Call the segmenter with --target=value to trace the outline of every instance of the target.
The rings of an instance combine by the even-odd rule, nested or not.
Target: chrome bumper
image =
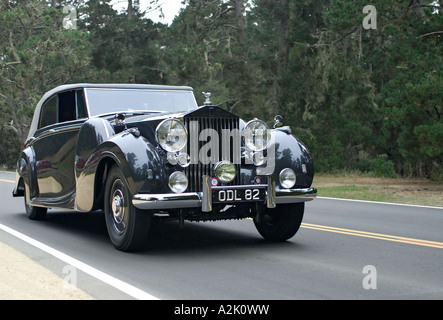
[[[203,212],[212,212],[212,188],[210,184],[210,178],[204,175],[203,180],[203,192],[196,192],[176,194],[136,194],[133,198],[132,203],[137,209],[148,210],[176,209],[183,208],[201,208]],[[317,188],[282,189],[276,187],[274,177],[270,176],[267,185],[261,185],[261,187],[266,187],[266,204],[268,208],[275,208],[276,205],[281,204],[304,202],[311,201],[315,199],[317,195]],[[257,187],[257,185],[253,185],[252,187]]]

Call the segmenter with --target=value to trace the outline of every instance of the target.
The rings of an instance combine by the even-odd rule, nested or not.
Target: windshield
[[[108,89],[86,88],[86,93],[90,116],[94,116],[118,112],[174,112],[191,110],[198,107],[192,91],[176,90],[162,90],[140,89]]]

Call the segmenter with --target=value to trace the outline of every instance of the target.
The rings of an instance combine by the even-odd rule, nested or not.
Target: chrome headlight
[[[179,120],[175,119],[166,119],[159,124],[156,129],[156,137],[157,141],[164,150],[168,152],[176,152],[182,150],[186,146],[187,140],[187,131],[183,124]]]
[[[243,131],[243,135],[246,147],[250,150],[255,152],[262,151],[267,148],[270,141],[270,135],[268,126],[264,122],[260,120],[254,119],[247,123]]]

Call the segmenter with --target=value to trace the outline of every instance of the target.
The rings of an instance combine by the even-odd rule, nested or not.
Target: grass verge
[[[434,182],[426,180],[416,179],[404,179],[378,178],[355,174],[330,175],[324,174],[316,174],[312,185],[318,189],[318,196],[327,197],[351,199],[374,201],[421,205],[443,207],[443,183]]]

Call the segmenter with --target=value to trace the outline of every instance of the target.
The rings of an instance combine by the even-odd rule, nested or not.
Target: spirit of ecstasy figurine
[[[211,93],[209,92],[202,92],[202,93],[205,97],[206,99],[204,103],[205,106],[212,105],[212,102],[210,101]]]

